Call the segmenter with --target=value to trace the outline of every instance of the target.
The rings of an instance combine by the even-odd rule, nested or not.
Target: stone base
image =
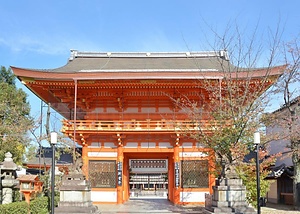
[[[61,207],[69,207],[67,206],[74,207],[89,207],[93,206],[92,201],[77,202],[71,201],[60,201],[59,203],[58,201],[58,206]]]
[[[68,214],[66,213],[71,214],[69,213],[76,214],[89,213],[96,214],[100,214],[100,213],[97,208],[98,207],[93,206],[89,207],[80,207],[74,206],[76,207],[59,207],[55,208],[55,214]]]
[[[258,213],[252,208],[248,207],[240,207],[240,208],[238,207],[233,209],[231,208],[226,208],[224,207],[220,208],[216,208],[216,207],[211,210],[207,210],[206,208],[203,212],[205,214],[211,214],[215,213],[222,214],[254,214]]]
[[[234,210],[235,208],[235,213],[248,214],[255,214],[257,213],[255,209],[251,207],[235,207]]]
[[[251,207],[249,207],[246,201],[246,189],[243,185],[241,179],[233,178],[234,179],[223,178],[216,181],[216,186],[213,187],[213,195],[205,195],[205,208],[204,213],[209,214],[215,213],[222,214],[229,214],[233,213],[240,214],[256,214],[256,211]]]
[[[232,208],[226,207],[213,207],[209,208],[206,208],[204,211],[204,213],[210,214],[213,213],[224,214],[235,213]]]
[[[242,180],[240,179],[233,179],[224,178],[220,179],[217,179],[216,182],[216,186],[242,186],[243,184],[242,185]]]
[[[65,214],[70,213],[74,214],[87,213],[92,213],[96,214],[101,213],[98,211],[98,207],[94,206],[93,205],[91,199],[91,190],[89,181],[85,180],[84,176],[80,174],[71,174],[64,177],[63,176],[62,184],[60,188],[60,201],[57,208],[55,208],[55,214]]]
[[[215,207],[247,207],[247,205],[248,205],[246,201],[212,201],[212,206]]]

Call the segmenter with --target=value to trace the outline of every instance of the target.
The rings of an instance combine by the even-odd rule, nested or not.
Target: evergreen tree
[[[3,66],[1,66],[0,78],[0,82],[4,82],[10,85],[15,85],[15,77],[10,68],[7,69]]]
[[[32,119],[29,114],[30,114],[30,106],[27,100],[27,96],[25,92],[17,88],[15,84],[15,76],[12,74],[11,69],[7,69],[1,65],[0,80],[0,161],[3,161],[5,156],[6,151],[12,153],[14,160],[17,164],[21,164],[24,152],[27,145],[29,145],[30,141],[27,135],[27,132],[30,128],[32,124]]]

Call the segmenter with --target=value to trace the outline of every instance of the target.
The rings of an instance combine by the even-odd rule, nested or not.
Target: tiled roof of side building
[[[296,104],[298,106],[300,106],[300,96],[298,96],[296,97],[289,101],[291,102],[287,103],[291,106],[295,106],[296,108]],[[278,109],[273,112],[274,113],[275,113],[285,110],[288,106],[289,105],[285,104],[283,105]]]

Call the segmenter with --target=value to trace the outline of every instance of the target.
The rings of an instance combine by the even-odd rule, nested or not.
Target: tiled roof
[[[64,73],[75,72],[117,72],[121,71],[130,72],[164,72],[173,71],[178,72],[187,71],[191,72],[208,71],[210,72],[224,70],[224,67],[234,67],[228,62],[227,53],[223,51],[199,52],[174,52],[172,53],[168,52],[152,53],[132,52],[114,53],[92,52],[87,52],[71,51],[71,56],[68,62],[65,66],[59,68],[40,71],[44,71]]]
[[[41,154],[41,158],[39,160],[39,152],[38,150],[36,156],[31,159],[24,164],[26,165],[35,165],[39,166],[39,165],[43,166],[44,164],[48,166],[52,164],[52,148],[50,147],[42,147],[41,150],[42,150]],[[59,158],[60,159],[56,161],[56,164],[61,165],[69,164],[73,163],[73,161],[72,154],[68,153],[63,153],[60,151],[56,151],[59,152],[60,152]],[[81,153],[81,148],[76,148],[76,150],[80,155]]]
[[[272,168],[272,170],[268,176],[266,177],[270,179],[273,178],[273,179],[276,178],[280,177],[284,174],[285,174],[289,176],[293,176],[294,175],[294,171],[293,167],[290,167],[286,166],[284,163],[279,166]]]
[[[52,158],[47,158],[41,157],[40,159],[37,157],[33,157],[33,158],[26,162],[25,165],[42,165],[43,167],[44,163],[46,165],[51,165],[52,161]]]
[[[28,82],[39,80],[52,80],[67,81],[71,82],[75,80],[149,80],[153,79],[174,80],[216,79],[220,79],[228,77],[237,79],[250,78],[261,78],[267,75],[276,77],[281,75],[286,65],[277,66],[270,68],[243,68],[232,65],[228,58],[226,51],[194,52],[162,52],[150,53],[132,52],[114,53],[92,52],[86,52],[72,51],[68,63],[61,67],[53,69],[34,69],[22,68],[11,66],[15,74],[21,81]],[[234,77],[231,77],[231,73],[235,73]]]
[[[38,176],[36,175],[22,175],[18,177],[18,180],[27,181],[35,181]]]
[[[298,104],[299,107],[300,103],[300,96],[298,96],[296,97],[290,101],[289,105],[290,103],[290,107],[291,106]],[[279,112],[287,108],[287,105],[286,104],[282,106],[278,109],[273,112],[274,113]]]

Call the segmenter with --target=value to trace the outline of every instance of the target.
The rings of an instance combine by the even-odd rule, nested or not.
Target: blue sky
[[[198,0],[150,0],[146,1],[140,0],[105,0],[20,0],[16,1],[0,1],[0,24],[2,31],[0,35],[0,65],[7,67],[11,65],[20,67],[33,68],[54,68],[62,66],[66,63],[70,53],[70,49],[76,49],[82,51],[102,51],[107,52],[122,51],[143,51],[150,52],[161,51],[165,52],[174,51],[202,51],[206,40],[210,37],[208,28],[211,28],[222,34],[229,23],[235,23],[251,35],[255,27],[258,26],[258,31],[263,33],[270,29],[276,29],[278,22],[284,31],[283,38],[286,42],[300,35],[300,0],[294,0],[285,1],[279,0],[212,0],[208,1]],[[37,104],[38,99],[31,95],[29,97],[32,107],[33,115],[40,111]]]

